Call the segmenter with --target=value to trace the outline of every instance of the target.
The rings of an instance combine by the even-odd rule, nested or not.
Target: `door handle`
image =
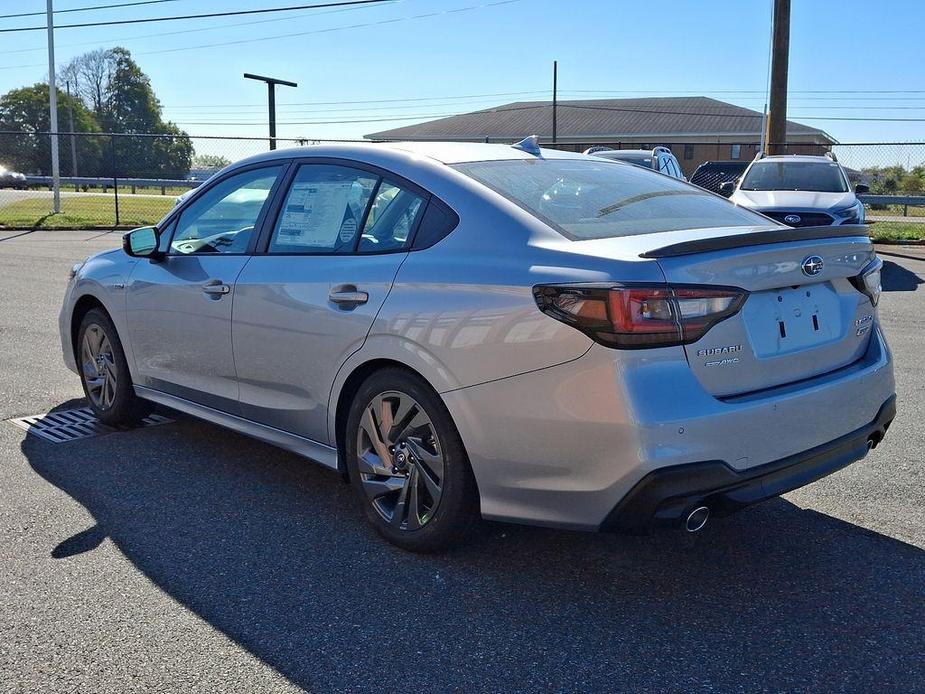
[[[224,283],[220,280],[212,280],[202,286],[202,290],[204,293],[218,297],[218,296],[228,294],[231,290],[230,286]]]
[[[340,290],[334,290],[329,293],[329,300],[339,306],[343,307],[358,306],[364,304],[368,301],[369,297],[367,292],[357,290],[355,286],[350,285]]]

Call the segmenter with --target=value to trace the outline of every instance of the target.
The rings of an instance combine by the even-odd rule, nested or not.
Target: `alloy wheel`
[[[109,339],[103,329],[98,324],[90,324],[84,331],[81,349],[82,372],[88,395],[93,404],[104,411],[111,408],[115,398],[118,381],[112,347]]]
[[[374,509],[389,525],[397,529],[410,531],[420,529],[432,519],[443,493],[445,462],[440,443],[432,421],[417,401],[405,393],[390,391],[375,396],[365,409],[361,418],[357,438],[358,469],[363,490]]]

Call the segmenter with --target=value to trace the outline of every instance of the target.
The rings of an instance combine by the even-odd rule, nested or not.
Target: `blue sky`
[[[350,138],[420,120],[520,100],[549,98],[552,60],[558,59],[560,98],[686,94],[705,95],[761,110],[766,82],[771,0],[648,0],[639,3],[622,0],[400,0],[375,6],[99,28],[59,29],[56,34],[58,64],[90,49],[120,45],[128,48],[151,79],[167,116],[193,135],[265,135],[265,86],[241,78],[244,71],[273,75],[300,83],[297,89],[279,88],[279,136]],[[822,120],[817,118],[925,118],[925,79],[923,75],[925,2],[908,0],[793,0],[790,69],[790,118],[824,129],[842,142],[887,141],[925,141],[925,122],[877,122]],[[44,79],[47,74],[44,31],[0,34],[0,92]],[[177,0],[154,5],[58,15],[57,24],[291,5],[295,0]],[[0,2],[0,14],[44,10],[44,0]],[[55,0],[56,10],[111,3],[117,0]],[[0,19],[2,28],[44,24],[43,17]],[[301,35],[254,41],[284,34]]]

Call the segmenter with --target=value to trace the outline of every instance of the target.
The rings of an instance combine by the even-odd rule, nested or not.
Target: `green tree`
[[[12,169],[35,175],[51,175],[51,136],[34,134],[50,131],[49,98],[48,84],[39,83],[32,86],[12,90],[0,97],[0,131],[15,131],[17,134],[0,134],[0,163]],[[68,96],[59,89],[57,93],[59,120],[59,133],[69,130],[69,113],[73,111],[74,133],[95,133],[101,131],[94,116],[77,97]],[[79,136],[74,138],[77,150],[78,172],[82,175],[97,175],[100,169],[103,149],[102,138],[95,136]],[[71,137],[59,136],[59,148],[62,174],[69,176],[71,163]]]
[[[182,178],[188,174],[192,159],[193,149],[188,135],[172,123],[163,120],[161,104],[155,95],[149,78],[132,58],[128,49],[118,47],[108,50],[91,52],[75,58],[64,68],[63,73],[73,80],[78,94],[93,111],[99,124],[104,131],[124,135],[113,138],[111,155],[116,169],[109,173],[121,177],[159,177]]]
[[[904,193],[911,194],[919,193],[925,188],[922,177],[914,172],[907,173],[899,181],[899,190]]]
[[[204,154],[198,154],[193,157],[192,164],[193,168],[204,169],[221,169],[231,164],[231,161],[225,157],[220,155]]]

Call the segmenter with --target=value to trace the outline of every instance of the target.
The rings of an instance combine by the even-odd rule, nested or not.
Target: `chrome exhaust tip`
[[[685,527],[688,533],[693,533],[700,531],[706,524],[709,518],[710,512],[708,508],[703,506],[694,509],[688,516],[685,522]]]

